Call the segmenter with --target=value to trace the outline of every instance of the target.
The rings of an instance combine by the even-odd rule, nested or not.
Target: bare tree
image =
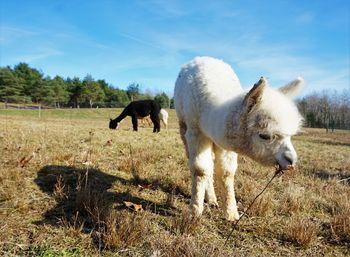
[[[337,129],[345,129],[350,130],[350,89],[346,89],[341,92],[326,90],[319,93],[313,93],[299,100],[298,105],[300,111],[303,115],[305,119],[305,127],[312,127],[325,128],[327,131]]]

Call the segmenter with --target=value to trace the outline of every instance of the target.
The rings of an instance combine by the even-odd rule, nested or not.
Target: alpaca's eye
[[[271,135],[267,134],[259,134],[259,137],[264,140],[271,140]]]

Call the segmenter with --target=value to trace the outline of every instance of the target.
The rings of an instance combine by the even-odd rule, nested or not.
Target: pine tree
[[[0,71],[0,101],[2,101],[6,103],[11,102],[22,102],[25,100],[23,96],[23,88],[16,77],[13,73],[11,69],[7,67],[8,68],[1,68]]]

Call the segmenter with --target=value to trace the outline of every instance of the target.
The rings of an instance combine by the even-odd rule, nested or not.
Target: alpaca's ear
[[[259,81],[256,83],[255,83],[253,87],[248,93],[245,97],[244,102],[247,107],[248,112],[258,103],[261,101],[262,96],[264,89],[267,85],[267,80],[263,77],[261,77]]]
[[[304,85],[304,80],[302,77],[298,77],[298,78],[290,82],[284,86],[280,88],[279,87],[279,91],[286,95],[287,96],[291,98],[292,98],[299,94],[299,92],[303,89]]]

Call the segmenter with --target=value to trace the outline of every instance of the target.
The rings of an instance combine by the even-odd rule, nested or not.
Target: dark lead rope
[[[283,170],[279,169],[278,169],[269,181],[264,188],[254,199],[250,204],[248,207],[239,218],[233,225],[231,230],[225,241],[224,246],[227,244],[228,240],[231,236],[233,232],[236,228],[239,222],[243,216],[245,216],[248,211],[252,206],[259,196],[263,194],[264,192],[268,187],[275,177],[279,176],[278,175],[283,173]]]

